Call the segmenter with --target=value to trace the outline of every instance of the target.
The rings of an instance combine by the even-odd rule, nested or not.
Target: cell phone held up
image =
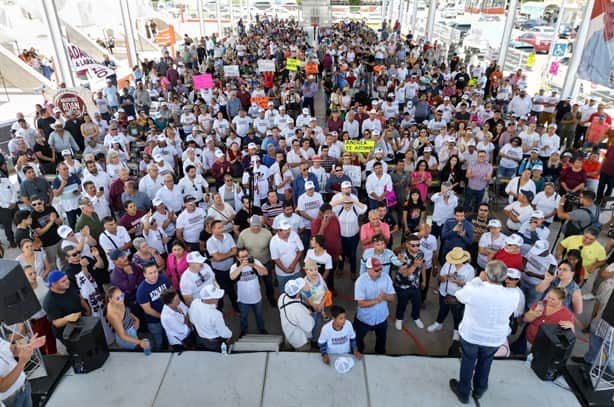
[[[558,274],[558,269],[557,265],[553,264],[550,264],[548,267],[548,268],[547,272],[554,277],[556,277]]]

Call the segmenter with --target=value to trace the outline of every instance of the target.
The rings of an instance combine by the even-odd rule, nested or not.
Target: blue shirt
[[[154,310],[160,313],[164,305],[161,300],[161,295],[166,289],[171,288],[171,284],[168,278],[164,275],[160,274],[156,283],[154,284],[149,284],[145,279],[140,283],[137,289],[136,296],[137,301],[140,305],[149,303]],[[148,323],[159,323],[160,319],[145,313],[145,321]]]
[[[441,238],[442,245],[441,249],[443,254],[445,255],[455,247],[460,247],[466,250],[473,241],[474,237],[474,233],[473,226],[469,220],[465,219],[463,223],[463,227],[465,232],[464,236],[461,237],[458,233],[453,230],[456,225],[456,220],[453,218],[449,218],[444,224],[442,229]]]
[[[380,290],[387,294],[395,294],[391,277],[387,274],[381,272],[379,278],[374,280],[366,273],[361,275],[355,282],[355,300],[374,300],[379,296]],[[387,300],[370,307],[357,307],[357,313],[356,317],[365,324],[372,326],[382,323],[387,319],[389,312]]]
[[[292,190],[293,188],[293,198],[295,205],[297,202],[299,197],[306,191],[304,186],[306,182],[302,176],[300,176],[294,179]],[[316,175],[310,172],[308,174],[308,181],[312,181],[314,184],[316,192],[319,192],[319,184]]]
[[[360,266],[360,274],[366,273],[367,270],[366,265],[367,260],[372,257],[376,257],[381,263],[383,267],[382,272],[384,274],[389,274],[391,265],[399,267],[403,264],[397,257],[392,250],[385,248],[382,254],[377,255],[374,248],[370,248],[365,250],[361,259]]]

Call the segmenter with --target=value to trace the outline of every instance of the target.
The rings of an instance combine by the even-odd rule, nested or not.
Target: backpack
[[[579,210],[586,211],[589,215],[590,219],[589,223],[584,225],[574,222],[568,222],[565,232],[566,236],[582,234],[586,228],[590,227],[594,227],[601,230],[602,226],[599,220],[600,215],[600,211],[597,206],[594,213],[587,208],[579,208]]]

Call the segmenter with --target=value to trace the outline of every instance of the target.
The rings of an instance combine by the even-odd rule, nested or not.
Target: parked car
[[[564,39],[575,39],[576,37],[576,31],[572,26],[570,23],[561,23],[561,24],[559,28],[559,38]]]
[[[521,35],[514,40],[531,44],[535,49],[536,53],[548,53],[553,41],[554,37],[550,34],[545,34],[538,32],[529,32]]]
[[[528,53],[535,53],[535,47],[531,44],[527,42],[515,41],[514,40],[509,42],[509,48]]]
[[[540,26],[546,25],[548,23],[544,20],[540,19],[528,19],[518,25],[518,29],[522,30],[523,31],[527,31],[535,27]]]
[[[446,24],[451,27],[460,31],[460,36],[461,40],[468,34],[471,29],[471,25],[470,23],[458,22],[450,22]]]

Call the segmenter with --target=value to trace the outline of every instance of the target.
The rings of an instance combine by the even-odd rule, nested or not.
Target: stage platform
[[[449,378],[458,376],[459,360],[452,358],[438,358],[415,356],[396,357],[367,355],[347,374],[338,374],[333,367],[324,365],[318,353],[251,353],[224,355],[206,352],[162,353],[148,356],[138,353],[113,352],[102,368],[87,374],[75,375],[71,369],[64,375],[47,405],[53,407],[80,405],[91,407],[113,406],[117,407],[166,406],[198,407],[213,406],[251,407],[268,406],[353,406],[385,406],[389,407],[415,405],[442,406],[453,406],[458,404],[448,387]],[[484,406],[528,405],[562,407],[580,405],[572,393],[550,382],[542,382],[522,361],[503,360],[495,361],[491,372],[489,390],[481,401]]]

